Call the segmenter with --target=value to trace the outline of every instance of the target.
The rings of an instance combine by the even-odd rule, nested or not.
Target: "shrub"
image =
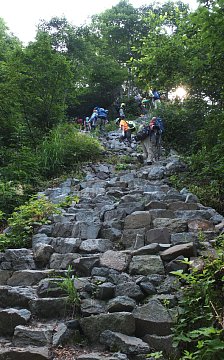
[[[1,181],[0,184],[0,207],[1,211],[5,214],[6,219],[9,214],[11,214],[14,209],[14,208],[19,206],[27,200],[27,196],[24,192],[24,188],[21,184],[17,184],[11,181],[4,181],[6,182]]]
[[[181,271],[173,272],[173,274],[177,275],[185,285],[182,299],[180,303],[180,313],[174,331],[174,339],[180,350],[182,355],[179,360],[185,360],[189,359],[196,360],[202,359],[207,360],[215,359],[219,360],[223,359],[224,343],[223,304],[224,276],[223,257],[223,243],[224,237],[222,235],[216,239],[217,244],[221,244],[221,247],[217,249],[217,257],[204,259],[205,264],[202,271],[191,269],[191,272],[187,274]]]
[[[34,233],[35,229],[43,224],[47,224],[50,222],[49,218],[52,214],[61,212],[58,208],[58,205],[54,204],[47,200],[45,196],[38,197],[34,196],[26,203],[15,209],[11,216],[8,220],[9,230],[8,232],[0,235],[0,251],[2,251],[10,247],[10,248],[31,247],[31,238]]]
[[[94,138],[89,134],[79,132],[74,128],[72,124],[64,124],[58,126],[52,130],[42,143],[38,150],[41,159],[40,162],[40,166],[43,175],[48,177],[61,175],[63,172],[68,171],[75,170],[78,163],[98,159],[101,153],[102,147],[96,138]]]

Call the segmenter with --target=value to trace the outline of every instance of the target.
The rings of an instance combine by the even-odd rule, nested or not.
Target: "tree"
[[[23,113],[24,121],[27,125],[32,140],[36,143],[37,137],[45,133],[54,126],[63,120],[66,108],[66,97],[71,85],[72,74],[70,65],[64,55],[55,51],[52,47],[50,37],[45,33],[39,33],[35,42],[29,44],[20,56],[20,66],[21,64],[19,87],[20,85],[20,100]]]
[[[14,62],[13,60],[18,52],[22,51],[21,44],[17,38],[13,36],[8,34],[8,29],[3,19],[0,18],[0,88],[0,123],[1,127],[0,142],[1,148],[10,146],[10,145],[18,142],[17,134],[21,123],[20,105],[18,99],[19,90],[17,85],[17,81],[18,77],[17,70],[14,66]]]
[[[161,6],[158,5],[149,10],[146,20],[149,28],[148,34],[141,39],[140,46],[134,48],[133,50],[138,54],[138,58],[131,58],[132,67],[133,71],[138,79],[138,83],[141,88],[148,90],[153,87],[166,90],[167,92],[181,83],[187,73],[186,62],[185,57],[186,53],[182,41],[181,25],[185,19],[188,19],[189,7],[180,2],[174,3],[168,2]]]

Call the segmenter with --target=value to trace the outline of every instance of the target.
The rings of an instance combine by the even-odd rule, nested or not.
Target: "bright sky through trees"
[[[36,27],[41,19],[48,20],[55,16],[60,17],[64,16],[71,24],[78,26],[87,22],[92,15],[102,12],[118,4],[119,0],[43,0],[10,0],[4,1],[2,0],[0,12],[0,17],[3,18],[10,32],[19,38],[25,44],[34,39],[36,32]],[[135,7],[139,7],[146,4],[150,4],[154,1],[148,0],[128,0]],[[197,6],[197,0],[181,0],[189,5],[191,9],[195,9]],[[161,3],[166,1],[159,0],[160,4]]]

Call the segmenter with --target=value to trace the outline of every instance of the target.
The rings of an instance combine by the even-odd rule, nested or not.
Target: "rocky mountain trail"
[[[176,320],[178,312],[178,302],[181,296],[181,285],[171,271],[182,269],[187,272],[189,266],[180,261],[186,259],[192,260],[192,266],[200,266],[202,256],[214,255],[214,238],[223,230],[224,218],[212,208],[206,207],[199,203],[197,197],[186,189],[179,191],[170,186],[169,176],[181,171],[186,171],[186,166],[177,154],[172,153],[150,166],[139,163],[137,150],[119,142],[117,132],[112,132],[101,138],[102,143],[105,148],[105,162],[85,165],[84,169],[85,175],[84,179],[69,178],[56,187],[46,189],[43,194],[54,203],[59,203],[68,196],[79,198],[79,203],[75,201],[60,213],[51,217],[51,223],[40,227],[33,236],[31,249],[6,249],[0,256],[0,360],[41,360],[45,359],[60,360],[74,359],[83,360],[133,360],[150,359],[149,354],[155,351],[164,351],[167,360],[170,355],[175,353],[172,343],[172,327]],[[110,161],[111,156],[121,160],[120,167]],[[124,155],[128,155],[130,160],[128,164],[122,164]],[[75,307],[68,301],[68,295],[76,302]],[[67,288],[60,285],[67,278]],[[70,286],[72,282],[75,286],[75,291]],[[203,239],[199,236],[203,231]]]

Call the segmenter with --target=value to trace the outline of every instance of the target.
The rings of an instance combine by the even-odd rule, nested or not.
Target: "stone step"
[[[22,287],[37,285],[42,279],[54,276],[56,277],[56,276],[65,274],[64,270],[59,271],[58,269],[57,271],[53,269],[48,269],[46,270],[24,270],[16,271],[12,273],[10,273],[11,276],[6,280],[5,281],[6,275],[5,277],[3,273],[5,271],[0,271],[0,284],[6,284],[10,286],[24,286]]]
[[[24,286],[16,286],[14,287],[6,285],[1,285],[0,288],[0,307],[5,308],[10,307],[25,308],[29,309],[29,304],[30,300],[35,299],[37,295],[36,294],[36,290],[34,287]]]
[[[34,347],[30,346],[28,347],[4,347],[0,349],[0,360],[48,360],[50,359],[50,355],[48,347]]]
[[[17,325],[15,328],[12,340],[13,345],[16,346],[30,346],[28,345],[40,347],[52,345],[52,341],[53,333],[55,328],[55,324],[44,324],[38,323],[34,325],[30,324],[29,326],[25,325]]]
[[[31,312],[26,309],[6,308],[8,309],[0,309],[0,336],[12,336],[14,332],[15,327],[19,325],[23,325],[27,324],[31,317]]]

